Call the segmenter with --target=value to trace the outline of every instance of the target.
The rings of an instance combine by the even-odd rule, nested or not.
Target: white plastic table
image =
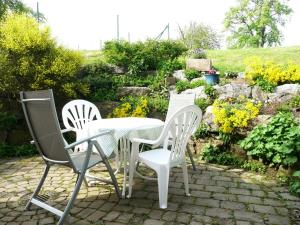
[[[120,158],[122,163],[123,160],[124,166],[124,176],[123,185],[122,196],[125,197],[126,182],[127,178],[126,170],[126,166],[129,160],[128,154],[130,153],[130,147],[129,138],[135,137],[149,139],[155,139],[159,136],[163,126],[164,126],[164,122],[158,119],[150,118],[127,117],[125,118],[115,118],[95,120],[88,123],[85,126],[82,133],[82,136],[90,136],[95,135],[100,132],[104,130],[114,130],[114,136],[104,136],[96,139],[107,156],[110,156],[114,150],[118,158],[118,144],[120,140],[121,157]]]

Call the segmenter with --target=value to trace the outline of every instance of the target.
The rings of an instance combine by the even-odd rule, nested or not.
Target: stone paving
[[[153,181],[146,181],[135,178],[133,198],[118,200],[112,186],[104,184],[88,187],[83,184],[71,213],[68,224],[103,224],[107,225],[136,224],[152,225],[173,224],[184,224],[197,225],[208,224],[215,225],[219,224],[238,225],[255,225],[270,224],[279,225],[300,224],[300,199],[289,194],[287,188],[280,185],[264,176],[240,170],[198,162],[198,170],[194,172],[189,167],[191,197],[185,197],[182,173],[180,168],[174,168],[170,177],[168,209],[159,209],[158,201],[157,184]],[[9,225],[18,224],[53,224],[57,223],[57,218],[44,210],[33,206],[29,211],[24,211],[24,207],[37,184],[44,168],[44,164],[38,156],[24,159],[14,159],[0,160],[0,223]],[[69,168],[53,167],[49,174],[41,194],[47,197],[49,202],[54,206],[63,209],[74,186],[75,177]],[[102,167],[93,172],[107,176]],[[117,175],[121,186],[121,175]]]

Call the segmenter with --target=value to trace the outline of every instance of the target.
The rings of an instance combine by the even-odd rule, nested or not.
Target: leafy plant
[[[31,156],[37,154],[38,152],[35,147],[34,145],[26,144],[18,146],[10,145],[2,143],[0,143],[0,157],[14,157],[27,156]]]
[[[34,19],[24,15],[17,15],[13,14],[8,16],[0,22],[0,74],[0,93],[5,96],[9,96],[13,98],[17,98],[21,90],[35,90],[51,88],[54,89],[56,94],[61,96],[76,97],[80,94],[84,95],[89,92],[88,85],[82,82],[78,79],[78,75],[83,59],[81,55],[77,52],[66,49],[57,45],[54,39],[50,37],[50,29],[44,26],[42,28]]]
[[[207,96],[212,99],[216,99],[218,94],[217,93],[217,92],[213,86],[211,85],[207,85],[206,83],[204,91]]]
[[[211,100],[207,98],[198,98],[195,100],[195,104],[203,111],[205,111],[208,106],[212,104]]]
[[[146,98],[148,102],[148,106],[150,111],[154,111],[159,112],[163,114],[166,114],[168,109],[168,106],[169,102],[166,97],[162,95],[156,94],[156,95],[149,97]]]
[[[244,163],[241,165],[241,169],[242,168],[246,170],[249,170],[261,173],[265,173],[267,168],[264,164],[258,161],[248,161]]]
[[[184,72],[185,76],[189,81],[200,76],[201,75],[197,70],[193,69],[186,69]]]
[[[179,94],[180,93],[185,90],[190,88],[191,87],[190,82],[186,81],[178,80],[180,81],[176,82],[176,86],[175,84],[176,90]]]
[[[266,92],[270,92],[270,93],[274,91],[274,90],[277,85],[261,77],[257,77],[255,80],[256,86],[257,84],[260,88],[261,87],[262,90]]]
[[[297,172],[294,172],[292,176],[292,180],[290,182],[289,187],[290,191],[294,193],[299,196],[300,196],[300,171],[295,171]]]
[[[240,96],[239,98],[235,99],[216,100],[213,104],[213,108],[212,110],[214,117],[214,121],[219,127],[219,131],[224,134],[235,134],[238,130],[245,129],[250,125],[252,120],[257,117],[261,104],[257,104],[250,100],[245,98],[244,96]]]
[[[248,155],[263,159],[267,163],[273,165],[277,165],[290,166],[294,165],[299,159],[300,147],[300,128],[299,124],[295,119],[291,113],[280,112],[273,117],[271,121],[267,124],[259,125],[253,129],[249,135],[240,143],[241,147],[245,149]]]
[[[224,73],[224,77],[228,79],[234,79],[238,77],[238,72],[230,71],[228,71]]]
[[[110,113],[108,117],[118,117],[116,118],[123,117],[146,117],[149,111],[147,99],[143,97],[137,98],[130,96],[129,96],[122,99],[120,100],[122,101],[121,105],[114,109],[112,113]]]
[[[206,124],[202,122],[199,126],[194,134],[194,136],[196,139],[203,138],[210,136],[210,130],[207,124]]]

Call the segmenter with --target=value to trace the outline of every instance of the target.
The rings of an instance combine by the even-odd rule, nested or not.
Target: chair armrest
[[[133,142],[138,143],[142,143],[152,145],[156,145],[157,144],[157,140],[152,140],[137,138],[131,138],[130,141]]]
[[[63,134],[67,132],[74,131],[73,129],[69,128],[70,129],[65,129],[61,130],[62,135]]]
[[[100,136],[102,136],[108,134],[112,134],[113,132],[112,130],[109,130],[101,132],[99,134],[89,137],[79,140],[70,144],[66,146],[65,145],[65,150],[71,149],[78,145],[91,140]]]

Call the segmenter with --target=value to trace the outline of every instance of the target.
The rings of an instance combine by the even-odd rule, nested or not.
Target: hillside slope
[[[292,47],[285,47],[263,48],[240,49],[220,50],[207,50],[207,58],[212,59],[214,67],[218,70],[222,72],[231,71],[237,71],[235,72],[243,71],[245,67],[244,63],[243,63],[245,59],[249,57],[256,56],[261,57],[265,61],[271,60],[276,63],[283,64],[292,61],[300,65],[300,46],[294,46]]]

